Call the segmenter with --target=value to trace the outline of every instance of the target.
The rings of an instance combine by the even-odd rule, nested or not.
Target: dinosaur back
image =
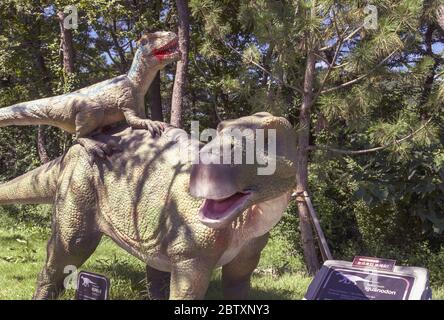
[[[115,234],[126,243],[149,255],[156,254],[161,248],[167,250],[166,245],[172,245],[176,242],[183,242],[184,237],[190,237],[194,232],[189,231],[190,219],[197,219],[197,213],[202,201],[192,197],[188,192],[191,163],[186,161],[178,161],[189,146],[185,131],[178,129],[170,129],[160,137],[154,138],[145,130],[133,130],[128,128],[111,135],[102,135],[97,138],[104,142],[113,140],[122,148],[122,152],[116,153],[107,160],[97,160],[95,176],[98,198],[102,216],[114,230]],[[199,223],[195,223],[202,228],[206,228]]]

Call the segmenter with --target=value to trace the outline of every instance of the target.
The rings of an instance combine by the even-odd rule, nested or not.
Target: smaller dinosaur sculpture
[[[177,35],[171,32],[156,32],[145,34],[138,42],[138,47],[130,71],[125,75],[118,76],[67,94],[20,103],[0,109],[0,127],[15,125],[50,125],[58,127],[70,133],[75,133],[78,142],[94,155],[97,155],[102,158],[113,151],[116,146],[104,144],[86,137],[100,128],[124,120],[134,129],[147,129],[152,135],[159,134],[164,130],[167,124],[146,119],[144,98],[157,72],[168,64],[179,59],[180,55]]]

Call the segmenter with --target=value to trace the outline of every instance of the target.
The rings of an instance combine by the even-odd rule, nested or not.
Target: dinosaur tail
[[[0,127],[3,127],[15,125],[33,125],[48,124],[48,117],[46,111],[49,100],[47,97],[43,99],[36,100],[28,102],[20,103],[8,107],[0,108]]]
[[[10,181],[0,184],[0,205],[20,203],[24,204],[51,203],[55,196],[56,191],[57,181],[59,175],[62,157],[56,159],[29,172]]]

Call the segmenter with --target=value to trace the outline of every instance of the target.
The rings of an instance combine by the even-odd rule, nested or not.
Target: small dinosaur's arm
[[[111,155],[113,152],[121,150],[115,145],[110,143],[108,144],[97,141],[93,137],[100,132],[105,114],[104,110],[99,104],[92,100],[87,98],[82,97],[80,98],[73,99],[69,102],[67,107],[74,109],[80,109],[81,111],[76,114],[75,123],[75,133],[76,137],[75,142],[84,147],[90,156],[90,163],[92,163],[95,155],[101,158]]]
[[[129,126],[130,126],[134,129],[145,129],[149,131],[153,135],[160,135],[166,128],[170,126],[169,124],[163,122],[150,120],[151,119],[143,119],[137,114],[135,110],[131,109],[124,109],[123,111],[125,119]]]

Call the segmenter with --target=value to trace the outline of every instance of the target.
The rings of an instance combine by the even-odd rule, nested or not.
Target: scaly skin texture
[[[53,202],[52,236],[48,244],[47,260],[39,278],[34,299],[56,298],[63,288],[63,270],[66,265],[81,266],[95,250],[103,234],[109,236],[120,246],[146,263],[150,287],[150,297],[156,299],[164,297],[162,279],[170,279],[169,299],[200,299],[204,298],[213,269],[222,265],[223,284],[225,297],[232,299],[245,298],[248,291],[251,275],[259,260],[261,251],[267,242],[269,231],[280,219],[288,203],[291,190],[294,184],[296,146],[294,130],[286,120],[266,113],[259,113],[252,116],[224,122],[219,127],[219,134],[202,150],[221,138],[222,133],[229,128],[275,129],[278,144],[276,170],[272,175],[265,176],[257,175],[258,164],[219,164],[210,165],[192,164],[188,161],[178,161],[187,149],[194,147],[183,130],[170,128],[160,137],[154,138],[145,131],[128,129],[112,134],[97,135],[98,140],[104,143],[115,142],[123,151],[106,159],[98,159],[91,165],[88,152],[79,145],[72,146],[65,156],[12,181],[0,186],[0,204],[16,203]],[[213,228],[204,224],[200,213],[203,202],[222,198],[213,190],[222,189],[226,195],[246,189],[250,189],[253,195],[228,222]],[[228,182],[211,175],[212,171],[221,172],[232,178]],[[190,192],[190,182],[193,187],[193,197]]]
[[[177,45],[177,36],[171,32],[156,32],[144,35],[138,43],[138,47],[130,70],[128,74],[119,76],[81,89],[71,93],[17,104],[12,106],[0,109],[0,127],[15,125],[50,125],[58,127],[70,133],[75,133],[79,143],[91,152],[101,157],[110,153],[113,146],[107,146],[87,138],[92,132],[125,119],[132,128],[147,129],[153,134],[160,134],[167,126],[163,123],[146,119],[144,98],[157,72],[167,64],[180,58]],[[163,49],[170,49],[168,52]]]

